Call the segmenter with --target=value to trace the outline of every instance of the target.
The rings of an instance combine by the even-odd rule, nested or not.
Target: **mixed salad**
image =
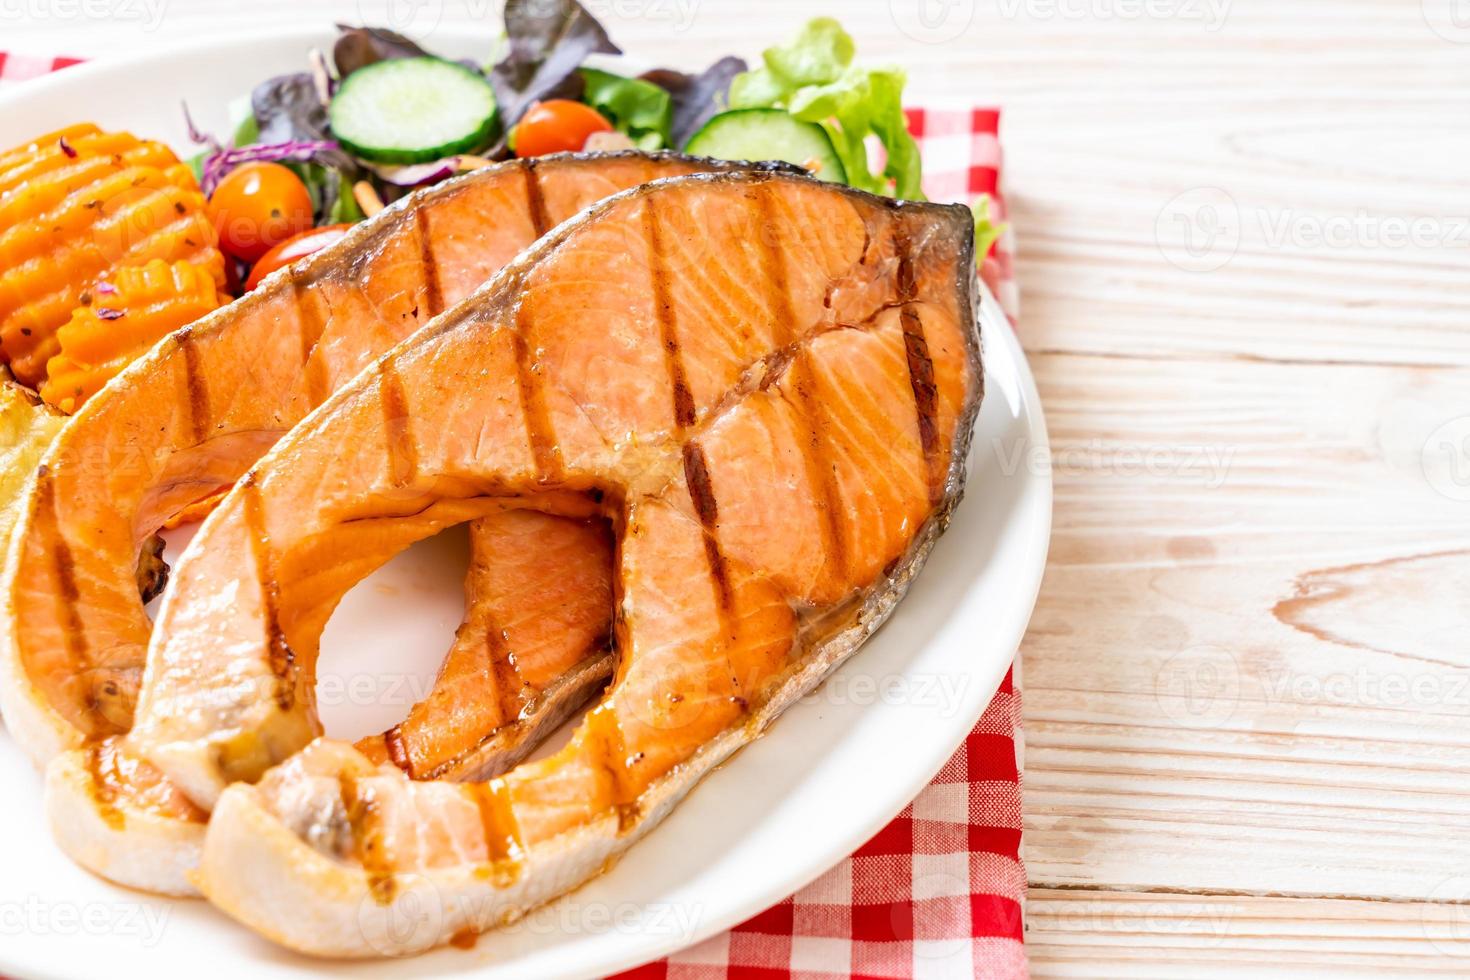
[[[266,79],[235,108],[236,129],[227,141],[189,127],[202,151],[191,161],[238,290],[252,288],[266,275],[340,239],[352,225],[413,190],[512,156],[529,157],[564,151],[677,150],[700,156],[744,160],[782,160],[805,167],[819,178],[902,198],[921,199],[922,162],[902,107],[903,71],[855,65],[854,41],[834,19],[813,19],[791,42],[768,48],[755,69],[736,57],[723,57],[696,75],[665,68],[630,77],[591,66],[589,58],[622,54],[598,21],[574,0],[507,0],[503,54],[487,65],[438,57],[400,34],[375,27],[342,27],[330,54],[314,50],[302,72]],[[984,198],[975,203],[978,257],[982,259],[1001,233]]]

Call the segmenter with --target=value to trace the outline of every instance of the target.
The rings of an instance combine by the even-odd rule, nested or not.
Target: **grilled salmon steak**
[[[0,589],[0,708],[14,737],[38,764],[130,729],[150,628],[139,591],[139,550],[158,528],[211,502],[285,432],[372,359],[480,285],[539,235],[592,202],[652,178],[742,166],[662,154],[558,155],[490,167],[413,195],[356,229],[340,243],[269,279],[245,298],[171,335],[85,404],[45,454],[35,486],[21,505],[19,539]],[[95,746],[59,765],[48,779],[48,806],[58,838],[71,855],[96,872],[136,887],[188,893],[182,870],[191,864],[202,830],[159,774],[116,748]],[[399,747],[426,772],[486,774],[529,749],[536,733],[611,670],[608,658],[592,659],[580,634],[546,632],[534,641],[541,671],[578,668],[561,683],[534,685],[521,692],[531,716],[492,739],[517,696],[455,714],[453,699],[471,694],[475,632],[504,614],[488,605],[468,619],[436,692],[381,748]],[[571,583],[594,576],[610,582],[611,562],[594,539],[579,567],[549,571]],[[519,534],[495,507],[473,526],[472,537]],[[584,631],[606,633],[611,602]],[[574,547],[544,553],[547,561],[569,562]],[[562,536],[588,540],[588,529],[563,528]],[[529,628],[540,607],[527,606],[521,630]],[[480,564],[496,563],[498,550],[485,546]],[[433,741],[434,726],[448,720],[442,743]],[[126,830],[135,839],[124,847],[115,839]],[[507,591],[491,603],[524,593]]]
[[[378,360],[281,441],[211,514],[179,568],[159,615],[129,747],[157,767],[196,807],[213,810],[197,880],[216,905],[278,942],[309,953],[344,957],[413,952],[507,921],[586,880],[658,822],[701,775],[751,739],[864,641],[900,599],[958,499],[983,381],[973,312],[973,226],[967,208],[899,202],[788,174],[729,173],[660,180],[600,202],[537,243],[478,292]],[[320,733],[311,697],[318,640],[329,611],[369,564],[442,526],[502,505],[575,515],[580,501],[610,519],[616,539],[615,675],[561,751],[486,782],[418,781]],[[411,915],[422,889],[429,889],[443,915]]]

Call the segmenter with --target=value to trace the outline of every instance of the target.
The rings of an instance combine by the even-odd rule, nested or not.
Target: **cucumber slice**
[[[492,89],[482,77],[459,64],[428,56],[385,60],[362,68],[349,75],[330,105],[330,120],[333,137],[352,153],[364,159],[387,164],[409,164],[427,162],[479,148],[489,142],[496,122],[496,102]]]
[[[727,111],[711,118],[686,144],[686,152],[693,155],[724,159],[759,161],[778,160],[806,167],[822,180],[845,183],[847,175],[828,135],[820,125],[796,119],[783,109],[757,108]]]

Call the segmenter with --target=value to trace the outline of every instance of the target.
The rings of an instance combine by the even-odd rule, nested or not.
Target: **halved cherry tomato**
[[[221,246],[228,253],[249,262],[258,260],[273,247],[310,228],[313,222],[312,200],[308,189],[296,174],[280,164],[268,162],[247,163],[230,172],[217,186],[208,202],[208,214],[218,233]]]
[[[613,128],[610,122],[590,106],[570,100],[554,99],[534,104],[524,113],[514,132],[515,153],[519,157],[539,156],[551,153],[581,150],[591,134],[599,132],[610,132]]]
[[[253,290],[268,275],[305,257],[340,241],[353,226],[352,224],[337,224],[308,230],[297,235],[277,245],[264,255],[254,266],[245,284],[246,291]]]

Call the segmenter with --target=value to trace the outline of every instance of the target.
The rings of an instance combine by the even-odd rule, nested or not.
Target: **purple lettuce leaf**
[[[333,60],[338,78],[343,79],[359,69],[378,62],[396,58],[429,56],[428,52],[410,39],[399,33],[383,28],[365,26],[360,28],[338,23],[337,28],[341,33],[333,48]]]
[[[338,143],[328,140],[307,141],[289,140],[278,143],[258,143],[245,146],[222,149],[210,154],[204,161],[200,187],[206,195],[211,195],[223,178],[233,169],[243,164],[253,162],[322,162],[323,158],[341,153]]]
[[[682,149],[688,141],[710,118],[727,107],[727,97],[732,80],[738,75],[748,70],[747,63],[739,57],[727,56],[717,61],[699,75],[693,75],[671,69],[657,69],[646,73],[639,77],[665,89],[672,96],[671,149]]]
[[[552,97],[573,98],[579,97],[582,83],[577,71],[589,56],[596,53],[617,55],[623,53],[610,39],[602,25],[576,0],[507,0],[504,13],[508,44],[507,54],[487,75],[497,98],[502,132],[507,133],[533,103]],[[493,152],[503,152],[504,137]]]

